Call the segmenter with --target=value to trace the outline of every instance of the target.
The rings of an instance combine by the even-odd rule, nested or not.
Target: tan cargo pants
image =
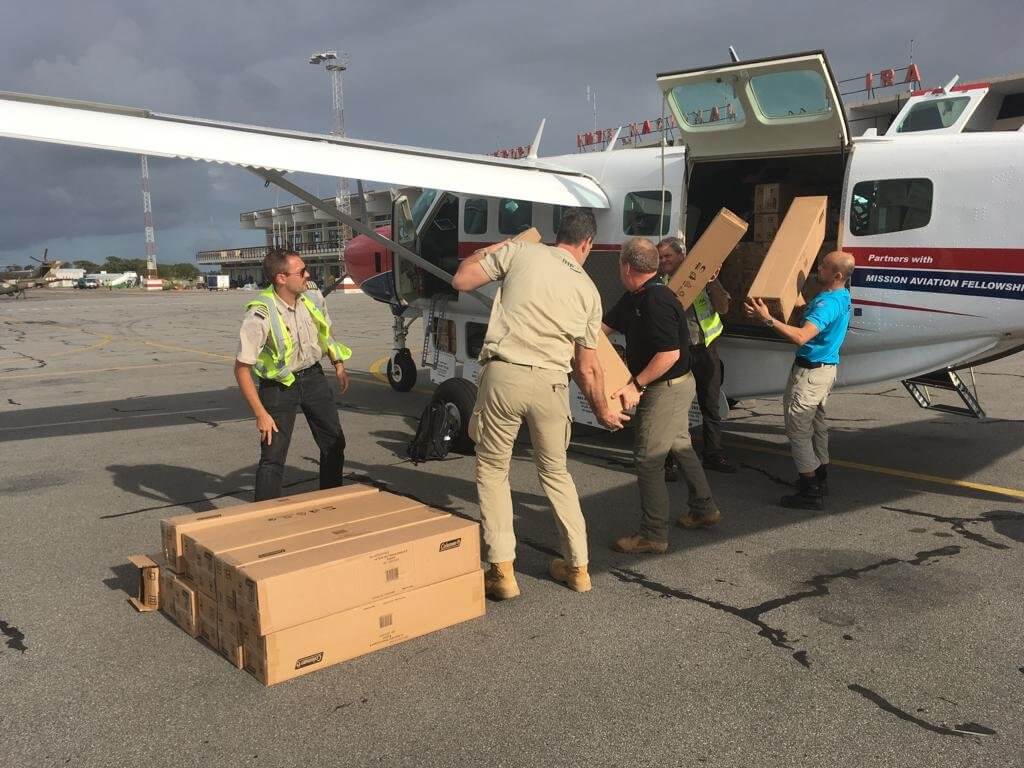
[[[716,509],[711,490],[700,460],[693,449],[689,431],[689,411],[696,393],[696,384],[691,373],[675,379],[650,385],[643,394],[636,409],[634,454],[636,460],[641,501],[641,521],[640,534],[651,541],[667,542],[670,507],[669,496],[664,474],[666,456],[671,451],[679,465],[688,487],[688,506],[693,514],[701,516],[713,513]]]
[[[804,474],[815,472],[818,466],[829,464],[828,441],[825,406],[837,374],[837,366],[830,365],[809,369],[794,365],[787,383],[783,402],[786,433],[790,441],[792,455],[798,472]]]
[[[567,562],[575,567],[588,563],[586,528],[575,485],[566,467],[566,453],[571,433],[571,422],[566,373],[492,360],[484,365],[480,379],[476,405],[469,427],[469,434],[476,444],[476,475],[487,561],[494,563],[514,560],[516,548],[509,471],[515,440],[524,419],[529,430],[540,482],[554,510],[561,540],[561,550]]]

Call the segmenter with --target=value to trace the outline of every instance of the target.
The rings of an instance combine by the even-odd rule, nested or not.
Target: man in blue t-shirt
[[[839,353],[848,329],[851,306],[851,297],[847,285],[855,266],[854,256],[846,252],[833,251],[820,260],[816,279],[823,289],[807,306],[802,327],[784,324],[773,319],[763,300],[756,298],[747,298],[746,315],[760,320],[799,348],[786,388],[784,398],[785,427],[799,476],[798,493],[782,497],[781,505],[788,508],[820,510],[824,508],[823,496],[827,493],[828,453],[828,437],[825,416],[825,404],[836,379]]]

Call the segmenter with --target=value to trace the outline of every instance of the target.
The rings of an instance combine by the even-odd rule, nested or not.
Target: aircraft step
[[[911,396],[920,407],[951,414],[983,419],[986,415],[977,397],[976,389],[967,386],[955,370],[942,369],[901,381]],[[935,389],[955,392],[964,404],[963,406],[951,405],[933,402],[930,389]]]
[[[437,329],[446,318],[446,312],[448,300],[448,296],[435,296],[431,301],[429,309],[424,325],[424,341],[421,359],[421,366],[436,367],[439,359],[440,350],[436,342]],[[431,339],[433,339],[433,359],[428,363],[428,359],[431,346]]]

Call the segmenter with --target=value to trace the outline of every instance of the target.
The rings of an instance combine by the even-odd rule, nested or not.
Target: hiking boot
[[[677,482],[680,477],[680,472],[678,464],[675,461],[673,456],[670,454],[666,457],[664,473],[666,482]]]
[[[702,514],[696,514],[692,511],[687,512],[686,514],[679,518],[677,522],[679,526],[689,529],[704,528],[708,528],[713,526],[720,520],[721,514],[719,510],[716,509],[711,512]]]
[[[738,468],[721,454],[714,454],[716,455],[705,456],[702,461],[703,469],[724,473],[735,473]]]
[[[513,560],[504,562],[492,563],[484,578],[485,590],[486,595],[498,600],[514,598],[520,596],[520,590],[514,575]]]
[[[648,539],[640,534],[629,535],[617,539],[612,545],[612,549],[618,552],[629,554],[664,554],[667,550],[667,542],[661,542]]]
[[[828,464],[822,464],[815,471],[815,477],[820,487],[822,496],[829,496],[828,483]]]
[[[824,503],[821,487],[816,477],[808,478],[801,475],[798,482],[798,489],[795,494],[784,496],[779,500],[782,507],[793,509],[800,509],[816,511],[824,510]]]
[[[549,565],[549,573],[554,580],[564,584],[576,592],[587,592],[591,590],[592,584],[586,565],[580,566],[570,566],[563,558],[554,558]]]

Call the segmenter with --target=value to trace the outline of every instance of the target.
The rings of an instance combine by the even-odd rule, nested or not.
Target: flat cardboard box
[[[157,610],[160,605],[160,567],[154,559],[145,555],[130,555],[129,560],[138,570],[138,580],[136,590],[136,595],[128,598],[129,603],[140,612],[149,612]]]
[[[481,616],[485,614],[483,572],[478,569],[473,572],[331,615],[262,637],[243,625],[241,629],[245,669],[266,685],[272,685]]]
[[[684,308],[689,308],[712,276],[717,273],[748,229],[748,223],[727,209],[722,208],[694,246],[688,250],[687,256],[671,278],[668,285]]]
[[[185,577],[175,573],[170,568],[160,567],[161,599],[160,607],[162,611],[192,637],[197,637],[197,599],[198,591],[193,583]]]
[[[785,214],[794,196],[792,188],[785,184],[779,183],[765,183],[755,185],[754,204],[754,214],[761,214],[772,213]]]
[[[766,255],[762,266],[749,290],[749,296],[759,298],[765,301],[773,318],[784,323],[788,322],[799,301],[801,291],[824,240],[826,211],[828,198],[824,196],[813,196],[794,199]]]
[[[480,536],[478,523],[449,515],[434,520],[257,562],[241,567],[238,577],[245,586],[235,591],[240,623],[264,635],[388,597],[480,570]]]
[[[231,550],[252,545],[261,545],[274,540],[315,530],[345,526],[354,522],[379,516],[422,505],[421,503],[395,494],[377,492],[370,494],[358,494],[319,503],[313,506],[303,506],[272,515],[237,521],[233,524],[183,535],[184,557],[188,571],[201,589],[212,596],[216,596],[215,569],[215,556]]]
[[[353,484],[337,488],[316,491],[247,504],[242,504],[220,509],[172,517],[161,520],[161,533],[164,558],[168,566],[177,573],[187,574],[184,558],[183,535],[250,519],[277,514],[304,507],[314,507],[322,503],[348,497],[376,493],[378,489],[364,484]]]
[[[774,238],[778,232],[780,219],[780,214],[776,213],[755,214],[754,233],[754,241],[760,243],[770,243]]]
[[[386,531],[448,517],[451,515],[417,503],[414,507],[350,523],[273,540],[262,544],[230,550],[215,557],[216,591],[218,603],[228,609],[237,610],[237,593],[243,588],[244,580],[240,575],[243,566],[281,556],[290,555],[347,540],[379,534]],[[377,499],[394,496],[383,493]]]

